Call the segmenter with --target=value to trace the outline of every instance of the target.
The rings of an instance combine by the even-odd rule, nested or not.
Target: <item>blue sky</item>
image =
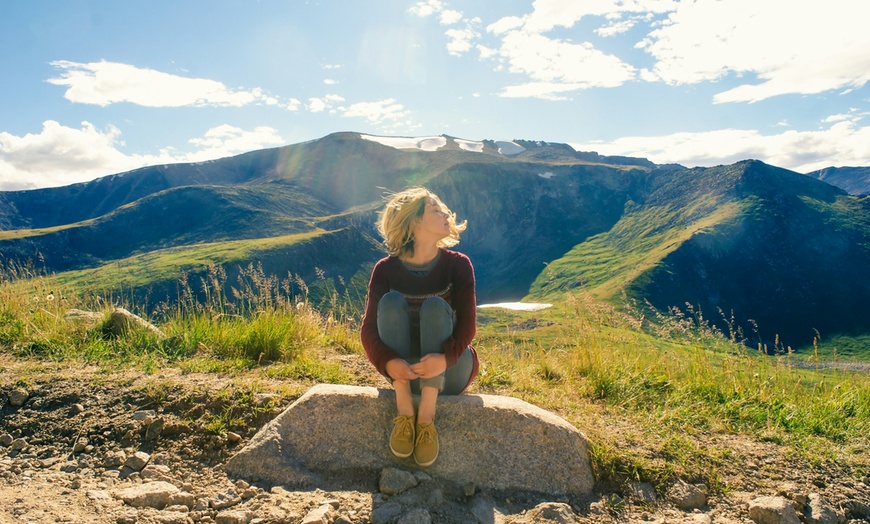
[[[753,158],[804,173],[827,166],[870,165],[870,32],[866,28],[870,5],[859,0],[497,0],[325,0],[319,1],[235,0],[69,0],[0,1],[0,67],[0,191],[71,184],[148,165],[200,161],[320,138],[338,130],[376,135],[424,137],[444,134],[469,140],[537,140],[566,143],[581,151],[644,157],[658,163],[709,166]]]

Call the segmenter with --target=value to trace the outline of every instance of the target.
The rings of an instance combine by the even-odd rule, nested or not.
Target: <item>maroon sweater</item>
[[[361,339],[368,358],[380,373],[389,379],[386,369],[387,361],[402,357],[381,341],[378,333],[377,322],[378,303],[383,295],[390,291],[396,291],[402,294],[409,303],[411,314],[412,336],[419,336],[419,308],[424,300],[432,296],[440,296],[451,306],[456,315],[456,320],[453,335],[444,342],[443,350],[448,368],[452,367],[470,344],[476,332],[476,301],[474,272],[470,259],[464,254],[442,248],[440,259],[430,273],[422,277],[411,274],[397,257],[386,257],[377,262],[372,272],[369,285],[365,312],[361,329]]]

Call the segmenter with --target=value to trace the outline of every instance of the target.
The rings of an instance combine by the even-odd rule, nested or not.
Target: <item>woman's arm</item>
[[[470,259],[466,256],[461,254],[453,273],[453,287],[452,306],[456,315],[456,322],[452,336],[446,340],[443,346],[447,367],[453,367],[476,335],[476,296],[474,271]]]
[[[386,258],[376,264],[372,272],[369,284],[364,315],[361,328],[361,341],[366,352],[367,357],[379,373],[386,377],[390,377],[387,368],[387,363],[394,359],[402,359],[399,355],[381,340],[378,332],[377,321],[378,304],[383,295],[390,291],[390,286],[386,276]]]

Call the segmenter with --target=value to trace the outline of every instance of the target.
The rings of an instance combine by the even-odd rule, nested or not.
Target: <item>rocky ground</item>
[[[277,486],[259,486],[226,477],[222,465],[264,425],[300,395],[311,384],[244,376],[218,378],[213,374],[182,373],[171,370],[148,375],[62,364],[52,366],[0,359],[0,523],[70,522],[75,523],[365,523],[571,522],[818,523],[870,522],[870,477],[838,464],[806,464],[778,446],[731,435],[709,435],[696,445],[728,447],[733,458],[720,472],[725,491],[680,482],[655,492],[651,486],[634,482],[619,486],[602,486],[587,500],[567,500],[530,493],[491,493],[472,485],[460,485],[389,465],[351,489],[294,491]],[[359,356],[347,355],[342,365],[362,383],[383,386]],[[621,431],[617,422],[607,421],[611,431]]]

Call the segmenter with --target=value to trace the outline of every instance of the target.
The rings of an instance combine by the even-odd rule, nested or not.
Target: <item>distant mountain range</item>
[[[709,168],[655,165],[647,160],[574,151],[570,146],[536,141],[471,141],[450,137],[392,138],[338,132],[318,140],[202,163],[150,167],[65,187],[0,193],[0,256],[7,260],[33,260],[65,279],[96,289],[114,288],[142,294],[152,300],[172,299],[182,270],[191,278],[203,275],[208,262],[225,266],[231,278],[251,262],[282,278],[294,274],[307,281],[339,278],[361,294],[372,265],[383,254],[373,225],[384,195],[412,185],[425,185],[440,195],[469,226],[458,247],[475,262],[480,301],[531,299],[561,301],[571,290],[584,289],[603,299],[648,304],[660,310],[688,305],[727,330],[721,318],[733,315],[751,341],[771,342],[776,335],[792,346],[810,343],[815,333],[868,334],[870,321],[870,200],[868,194],[868,168],[830,168],[807,176],[751,160]]]

